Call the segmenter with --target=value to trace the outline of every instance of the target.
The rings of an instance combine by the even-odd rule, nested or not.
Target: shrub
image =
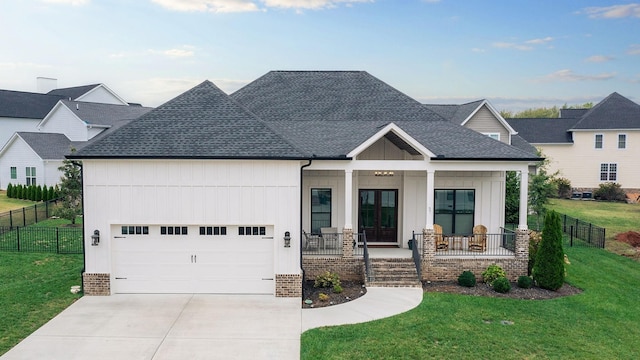
[[[474,287],[476,284],[476,278],[474,274],[470,271],[464,271],[459,275],[458,280],[458,284],[462,286],[469,287]]]
[[[609,182],[608,183],[600,184],[598,189],[594,193],[594,197],[600,200],[611,201],[626,201],[626,193],[621,189],[621,185],[617,183]]]
[[[340,286],[340,280],[338,274],[327,271],[323,273],[319,275],[318,275],[314,283],[314,287],[329,288],[335,287],[336,285]]]
[[[488,266],[486,270],[482,272],[483,281],[490,284],[496,279],[502,277],[506,277],[506,273],[500,266],[496,264],[491,264],[493,265]]]
[[[511,287],[509,280],[505,277],[499,277],[495,279],[494,279],[491,284],[493,288],[496,292],[502,293],[506,293],[510,291]]]
[[[531,276],[532,274],[533,268],[541,239],[541,233],[533,230],[529,232],[529,248],[528,271],[528,275]]]
[[[552,181],[555,185],[557,189],[557,197],[567,199],[571,198],[572,193],[572,189],[571,184],[569,180],[565,178],[554,178]]]
[[[10,183],[8,183],[6,191],[6,194],[7,198],[11,198],[12,190],[12,184]]]
[[[531,277],[527,276],[520,276],[517,281],[518,287],[526,289],[531,288],[533,281]]]
[[[537,285],[544,289],[555,290],[559,289],[564,283],[564,254],[562,246],[562,237],[560,216],[554,210],[546,213],[540,246],[537,253],[533,270],[533,277]]]
[[[337,284],[333,286],[333,292],[337,294],[342,293],[343,291],[343,287],[339,284]]]
[[[320,301],[327,301],[329,300],[329,296],[327,294],[323,293],[319,293],[318,297]]]

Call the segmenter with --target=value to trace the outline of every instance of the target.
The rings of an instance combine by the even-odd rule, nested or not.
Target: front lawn
[[[83,255],[61,255],[46,253],[14,253],[0,252],[0,356],[78,299],[82,295],[70,293],[70,288],[74,285],[81,285],[81,271],[83,267]]]
[[[479,297],[441,293],[425,293],[423,301],[418,308],[390,318],[363,324],[315,329],[305,332],[302,336],[302,359],[422,359],[433,358],[482,359],[486,358],[507,359],[561,358],[566,359],[629,359],[637,357],[637,340],[640,336],[640,313],[637,309],[640,289],[637,285],[640,278],[640,264],[601,249],[577,247],[565,249],[571,262],[567,269],[567,282],[584,290],[583,294],[549,300],[523,300]]]
[[[22,208],[23,207],[33,206],[36,202],[32,201],[9,198],[6,195],[6,190],[0,190],[0,213],[8,212],[8,211]]]

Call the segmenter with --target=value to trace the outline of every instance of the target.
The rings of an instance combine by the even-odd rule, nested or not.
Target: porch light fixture
[[[288,231],[286,231],[284,237],[284,247],[289,249],[291,241],[290,232]]]
[[[100,238],[100,234],[99,230],[94,230],[93,235],[91,235],[91,244],[92,246],[96,246],[99,244]]]
[[[374,175],[377,176],[394,176],[394,172],[392,171],[374,171]]]

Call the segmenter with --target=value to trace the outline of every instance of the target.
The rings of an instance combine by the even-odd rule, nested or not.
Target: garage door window
[[[238,234],[241,235],[262,235],[262,236],[266,235],[266,227],[262,226],[240,226],[238,229]]]
[[[227,227],[225,226],[201,226],[199,229],[200,235],[227,235]]]
[[[149,227],[147,226],[122,226],[121,229],[121,234],[126,235],[148,235],[149,233]]]
[[[175,226],[161,226],[160,231],[162,236],[163,235],[188,235],[188,229],[185,225],[185,227]]]

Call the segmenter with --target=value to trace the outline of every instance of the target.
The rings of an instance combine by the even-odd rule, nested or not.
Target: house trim
[[[74,100],[77,101],[82,101],[83,98],[87,96],[96,91],[101,87],[103,88],[112,95],[119,101],[124,105],[130,105],[125,100],[118,95],[105,85],[103,84],[99,84],[99,85],[94,87],[90,90],[85,93]]]
[[[433,153],[417,141],[394,123],[390,123],[380,130],[374,135],[365,141],[357,147],[347,154],[347,157],[354,158],[368,148],[387,134],[387,133],[392,132],[399,137],[409,145],[421,153],[424,157],[433,157],[436,155]]]
[[[496,118],[507,130],[509,134],[509,144],[511,144],[511,136],[519,133],[512,128],[509,124],[491,104],[485,99],[484,99],[480,105],[459,125],[464,126],[466,123],[471,120],[476,113],[485,105],[489,110]]]

